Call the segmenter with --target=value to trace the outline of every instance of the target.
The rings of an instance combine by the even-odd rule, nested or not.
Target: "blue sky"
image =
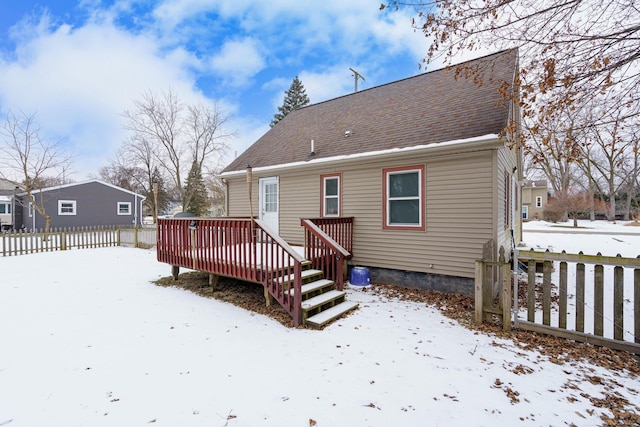
[[[421,33],[412,31],[408,11],[391,13],[379,11],[380,0],[329,0],[317,1],[285,0],[107,0],[65,0],[31,1],[0,0],[0,110],[3,120],[7,111],[35,113],[43,136],[64,140],[68,150],[75,154],[73,180],[82,181],[108,162],[127,135],[123,128],[122,114],[144,92],[173,90],[185,102],[215,103],[230,119],[229,130],[235,133],[227,163],[269,129],[269,124],[293,78],[299,76],[313,104],[352,92],[354,81],[349,66],[360,72],[367,80],[359,82],[359,90],[420,74],[419,64],[427,48],[427,41]]]

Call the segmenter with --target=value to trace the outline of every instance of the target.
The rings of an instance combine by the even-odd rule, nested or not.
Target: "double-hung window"
[[[58,215],[75,215],[77,214],[76,209],[76,201],[74,200],[59,200],[58,203]]]
[[[425,230],[425,196],[424,181],[425,169],[424,165],[415,166],[383,169],[383,187],[384,195],[383,218],[383,228],[390,229]]]
[[[322,189],[322,200],[321,215],[324,217],[336,217],[341,215],[341,174],[334,174],[330,175],[321,175]]]
[[[536,196],[536,200],[535,204],[537,208],[541,208],[542,206],[542,197],[540,196]]]
[[[118,202],[117,207],[117,214],[120,215],[131,215],[131,202]]]

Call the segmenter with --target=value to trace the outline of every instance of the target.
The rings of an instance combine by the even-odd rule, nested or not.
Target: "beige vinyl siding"
[[[474,262],[481,255],[483,243],[491,238],[491,185],[492,181],[491,164],[491,150],[460,158],[410,158],[389,162],[370,163],[343,173],[344,200],[343,205],[344,216],[355,216],[354,264],[385,268],[467,277],[473,277]],[[426,164],[426,231],[382,230],[382,168],[417,165]]]
[[[498,183],[497,187],[498,193],[497,208],[498,206],[497,225],[496,249],[503,245],[506,253],[508,257],[513,247],[511,233],[511,229],[513,226],[515,237],[520,235],[520,222],[521,209],[517,206],[510,217],[510,221],[508,225],[504,222],[505,214],[504,216],[505,199],[507,196],[505,192],[504,179],[505,173],[509,174],[512,188],[517,178],[517,173],[513,174],[513,167],[516,166],[516,160],[513,151],[506,148],[502,148],[496,151],[498,160],[497,165],[497,174],[496,178]],[[514,203],[513,195],[511,195],[511,203]]]
[[[250,216],[248,189],[245,176],[240,177],[235,177],[232,179],[227,179],[228,185],[227,195],[228,211],[228,216],[233,217],[237,217]],[[254,210],[254,214],[257,213],[259,186],[254,177],[254,182],[252,185],[252,198]]]
[[[470,153],[442,156],[406,154],[384,159],[351,160],[338,164],[305,167],[293,170],[284,170],[264,176],[279,176],[280,192],[280,235],[290,244],[303,244],[304,237],[299,218],[320,216],[320,175],[338,172],[342,173],[342,216],[354,216],[354,265],[413,271],[473,278],[474,274],[474,261],[480,258],[483,244],[494,236],[495,224],[492,216],[495,204],[494,190],[495,184],[493,163],[495,150],[489,149]],[[413,166],[426,165],[424,183],[425,187],[426,231],[400,230],[384,230],[382,214],[384,207],[382,189],[384,168]],[[248,216],[247,180],[243,177],[228,178],[229,188],[229,216]],[[254,171],[253,198],[255,217],[258,207],[258,176]]]

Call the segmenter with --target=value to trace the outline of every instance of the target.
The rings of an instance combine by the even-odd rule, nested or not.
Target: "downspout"
[[[227,217],[229,216],[229,202],[228,193],[229,185],[227,179],[223,178],[221,178],[221,180],[224,185],[224,205],[223,203],[224,209],[224,216]]]
[[[518,295],[519,291],[518,286],[518,280],[519,274],[518,270],[519,262],[518,260],[519,256],[519,250],[515,238],[515,198],[515,194],[512,194],[510,207],[512,219],[511,232],[513,255],[513,289],[514,289],[512,310],[513,320],[513,328],[519,328],[519,324],[518,313],[519,309],[518,304]],[[512,185],[512,193],[518,191],[519,185],[519,181],[516,176],[515,185]],[[519,221],[521,221],[521,217],[520,215]]]
[[[138,226],[138,201],[137,194],[134,194],[134,228],[137,228]]]

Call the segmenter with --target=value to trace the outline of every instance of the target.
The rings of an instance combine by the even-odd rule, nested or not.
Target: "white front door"
[[[278,211],[279,207],[279,192],[278,177],[269,177],[267,178],[260,178],[259,183],[260,188],[259,195],[259,219],[266,223],[266,224],[271,230],[277,234],[279,233]]]

